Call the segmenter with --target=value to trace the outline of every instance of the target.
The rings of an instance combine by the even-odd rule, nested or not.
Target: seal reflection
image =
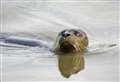
[[[66,77],[64,78],[68,78],[73,74],[75,74],[84,69],[85,62],[84,59],[83,55],[79,53],[76,53],[72,54],[74,53],[65,54],[61,53],[63,54],[58,54],[58,63],[59,71],[61,72],[62,76]]]

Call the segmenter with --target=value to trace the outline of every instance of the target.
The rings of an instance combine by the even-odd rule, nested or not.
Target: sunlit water
[[[109,2],[74,2],[63,2],[65,3],[59,2],[45,2],[34,0],[37,2],[31,1],[26,2],[22,1],[3,1],[3,10],[4,10],[2,14],[3,21],[2,22],[2,31],[0,34],[0,39],[1,59],[2,79],[4,81],[28,81],[51,80],[75,80],[86,81],[95,80],[118,81],[118,37],[117,14],[117,1]],[[85,53],[84,56],[85,65],[83,70],[82,70],[78,73],[73,75],[69,78],[64,78],[59,70],[58,59],[58,58],[52,51],[54,40],[55,42],[56,35],[62,30],[68,28],[66,29],[75,28],[73,29],[78,28],[84,30],[87,34],[89,38],[89,45],[88,52]],[[18,43],[12,42],[9,43],[10,40],[14,40],[14,41],[18,40],[23,43]],[[21,45],[24,43],[27,43],[27,45]],[[8,42],[4,41],[7,40]],[[115,46],[111,46],[114,45],[115,43]]]

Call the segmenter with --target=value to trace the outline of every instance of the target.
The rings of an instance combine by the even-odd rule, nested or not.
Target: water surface
[[[114,0],[114,1],[88,1],[73,1],[69,2],[65,1],[54,2],[38,0],[31,1],[15,0],[14,1],[2,0],[2,11],[1,15],[2,21],[2,26],[0,36],[1,61],[2,67],[1,65],[2,73],[2,80],[5,81],[29,81],[52,80],[69,80],[92,81],[104,80],[109,81],[118,81],[118,47],[115,47],[111,49],[98,46],[98,45],[111,43],[114,44],[118,44],[118,1]],[[82,70],[78,73],[73,75],[69,78],[67,79],[62,76],[59,70],[58,63],[58,59],[56,55],[50,50],[53,46],[56,36],[61,30],[68,28],[67,29],[73,28],[73,29],[77,28],[84,30],[87,34],[89,38],[89,44],[91,51],[91,52],[84,56],[85,65],[84,66],[84,70]]]

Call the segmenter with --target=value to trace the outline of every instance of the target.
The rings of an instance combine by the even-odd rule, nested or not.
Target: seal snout
[[[60,51],[66,53],[73,52],[74,49],[75,51],[75,47],[71,44],[68,42],[64,42],[62,43],[61,43],[60,47]]]

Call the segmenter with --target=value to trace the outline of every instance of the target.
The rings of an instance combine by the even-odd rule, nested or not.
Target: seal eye
[[[59,36],[63,36],[66,30],[65,30],[61,32],[60,31]]]
[[[77,36],[82,36],[82,33],[78,32],[79,31],[74,31],[74,34]]]
[[[71,34],[68,33],[64,34],[65,37],[70,36],[70,35]]]
[[[62,34],[63,37],[67,37],[71,35],[70,33],[66,32]]]

